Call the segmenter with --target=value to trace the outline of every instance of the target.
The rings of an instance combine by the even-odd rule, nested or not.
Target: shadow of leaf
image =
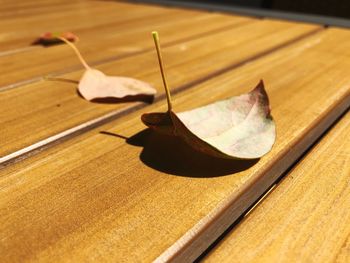
[[[40,45],[44,47],[48,47],[57,45],[61,45],[65,43],[64,42],[58,39],[57,40],[55,39],[51,41],[45,41],[41,39],[37,39],[32,42],[29,44],[33,46],[34,45]]]
[[[258,162],[259,159],[249,160],[222,159],[213,157],[202,153],[195,150],[188,145],[179,138],[174,136],[163,135],[155,132],[149,129],[145,129],[125,141],[129,144],[136,146],[143,147],[143,149],[140,155],[140,159],[143,163],[152,168],[162,172],[178,176],[193,177],[214,177],[228,175],[240,172],[248,169]]]
[[[97,98],[90,101],[90,102],[94,103],[103,104],[113,104],[129,102],[136,102],[138,101],[150,104],[153,102],[154,98],[154,96],[152,95],[129,95],[131,96],[126,96],[122,98],[107,97],[103,98]],[[79,97],[83,99],[85,99],[81,94],[78,89],[76,91]]]
[[[97,98],[90,101],[91,102],[96,103],[111,104],[129,102],[135,102],[139,101],[144,102],[150,104],[154,101],[154,96],[152,95],[129,95],[131,96],[126,96],[122,98],[107,97],[105,98]],[[82,96],[77,89],[77,91],[80,97],[82,97]]]

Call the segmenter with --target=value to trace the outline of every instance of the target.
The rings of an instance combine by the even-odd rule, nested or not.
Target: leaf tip
[[[263,106],[264,112],[267,118],[272,118],[271,114],[271,110],[270,105],[269,98],[266,90],[265,87],[263,79],[261,79],[257,85],[251,92],[252,95],[257,97],[260,102],[261,105]]]
[[[265,91],[265,85],[263,79],[260,79],[259,83],[257,85],[254,89],[253,91],[260,92],[258,93],[263,93],[263,94],[265,93],[267,97],[266,89]]]

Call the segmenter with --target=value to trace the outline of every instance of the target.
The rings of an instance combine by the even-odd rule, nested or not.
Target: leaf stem
[[[78,57],[83,66],[88,70],[91,69],[90,67],[84,59],[81,54],[77,47],[72,43],[65,38],[63,37],[58,36],[57,38],[61,40],[71,47],[74,51]]]
[[[169,113],[172,109],[172,106],[171,97],[164,69],[162,57],[160,49],[159,36],[157,31],[153,31],[152,34],[157,52],[158,59],[161,73],[163,81],[163,83],[166,93],[167,102],[168,106],[168,109]]]

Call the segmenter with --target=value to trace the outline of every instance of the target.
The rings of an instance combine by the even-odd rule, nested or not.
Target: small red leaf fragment
[[[77,42],[79,39],[76,35],[71,32],[55,33],[49,32],[45,32],[37,39],[33,42],[33,44],[37,44],[45,46],[55,45],[56,44],[63,43],[63,42],[59,37],[65,38],[67,40],[71,42]]]

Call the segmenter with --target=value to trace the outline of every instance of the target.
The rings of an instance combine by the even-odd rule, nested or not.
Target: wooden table
[[[107,262],[192,261],[196,259],[215,262],[270,262],[275,260],[309,262],[350,262],[350,172],[349,117],[347,113],[350,103],[350,31],[342,28],[269,19],[114,1],[51,0],[27,1],[0,0],[0,13],[0,190],[0,248],[1,262]],[[139,118],[145,112],[166,110],[166,104],[155,51],[150,34],[153,30],[159,31],[166,68],[176,111],[183,111],[246,92],[262,78],[265,82],[277,128],[277,140],[271,152],[256,162],[245,162],[214,159],[195,152],[178,140],[157,135],[145,129]],[[77,95],[75,83],[48,81],[42,78],[46,75],[78,81],[84,71],[70,49],[65,44],[46,47],[30,45],[35,38],[45,31],[72,31],[81,38],[77,45],[90,65],[110,75],[131,76],[151,83],[158,91],[154,103],[130,102],[112,104],[90,103]]]

